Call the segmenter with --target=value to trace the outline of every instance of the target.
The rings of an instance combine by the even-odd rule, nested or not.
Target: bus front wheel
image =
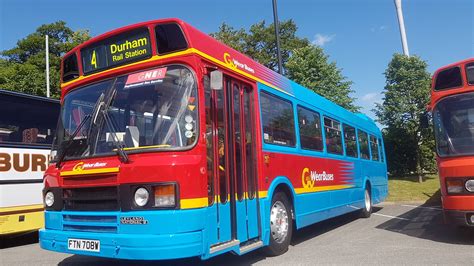
[[[293,226],[292,212],[291,205],[288,198],[284,192],[278,191],[280,192],[275,193],[272,199],[272,203],[270,211],[270,241],[269,246],[266,247],[266,251],[267,255],[271,256],[275,256],[280,255],[286,252],[290,243],[292,234]]]
[[[372,210],[372,206],[371,193],[370,186],[367,185],[364,192],[364,206],[362,210],[361,211],[361,217],[364,218],[368,218],[371,216]]]

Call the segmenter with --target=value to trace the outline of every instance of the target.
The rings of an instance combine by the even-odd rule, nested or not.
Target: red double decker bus
[[[435,129],[437,161],[439,172],[443,211],[446,222],[466,226],[474,226],[474,58],[466,60],[443,67],[436,71],[433,77],[430,108],[432,112]]]
[[[45,249],[60,252],[116,258],[152,260],[191,257],[209,258],[227,252],[241,254],[265,246],[269,254],[277,255],[287,251],[293,230],[345,213],[359,211],[364,218],[370,216],[372,205],[383,200],[387,194],[387,172],[381,132],[373,121],[365,115],[352,113],[265,67],[176,18],[142,23],[118,29],[89,40],[66,54],[62,60],[62,107],[52,151],[52,162],[44,177],[45,229],[40,231],[40,246]]]

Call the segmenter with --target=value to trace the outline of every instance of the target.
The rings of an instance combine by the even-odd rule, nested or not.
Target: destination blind
[[[124,33],[94,44],[90,47],[85,48],[81,50],[81,54],[84,74],[88,74],[102,70],[108,69],[120,65],[145,59],[151,57],[152,53],[149,32],[147,28],[144,28]]]

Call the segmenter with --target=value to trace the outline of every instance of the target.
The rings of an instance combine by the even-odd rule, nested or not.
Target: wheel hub
[[[283,203],[277,200],[273,205],[271,209],[270,220],[272,238],[278,243],[282,243],[286,239],[288,232],[289,220],[288,213]]]

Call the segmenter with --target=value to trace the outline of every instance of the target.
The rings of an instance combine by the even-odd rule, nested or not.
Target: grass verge
[[[393,202],[423,202],[429,204],[439,204],[440,202],[439,179],[437,175],[429,175],[425,177],[424,182],[420,183],[418,181],[418,177],[414,176],[400,177],[390,177],[388,181],[389,190],[389,194],[386,201]]]

